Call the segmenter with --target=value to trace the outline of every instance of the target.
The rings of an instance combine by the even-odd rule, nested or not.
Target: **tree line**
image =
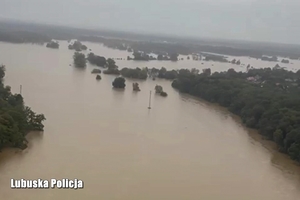
[[[120,70],[119,69],[119,68],[114,60],[110,58],[106,59],[105,57],[96,55],[93,53],[89,53],[87,57],[83,53],[75,52],[73,58],[74,62],[74,66],[83,68],[86,67],[86,62],[87,60],[90,64],[95,65],[106,69],[103,72],[104,74],[121,75],[128,78],[145,79],[147,79],[148,75],[148,71],[144,69],[136,68],[137,69],[124,68]]]
[[[211,70],[205,69],[202,74],[194,73],[190,70],[179,70],[177,77],[172,83],[172,87],[179,90],[181,92],[190,94],[201,98],[210,102],[216,103],[227,108],[233,113],[241,117],[242,121],[247,127],[257,129],[259,133],[268,139],[273,140],[278,146],[279,151],[286,153],[294,160],[300,161],[300,91],[299,87],[300,79],[300,70],[296,73],[289,71],[277,66],[273,68],[257,69],[251,69],[246,73],[237,72],[233,69],[223,72],[216,72],[211,74]]]
[[[27,141],[25,137],[29,131],[43,131],[44,127],[43,122],[45,120],[45,116],[42,114],[37,114],[32,111],[30,107],[24,105],[23,97],[19,94],[12,94],[10,86],[4,86],[3,81],[5,74],[5,67],[0,65],[0,150],[6,147],[12,147],[24,149],[27,147]]]

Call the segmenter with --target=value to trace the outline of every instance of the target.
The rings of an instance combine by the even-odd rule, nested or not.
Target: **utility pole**
[[[22,85],[20,85],[20,95],[22,95]]]
[[[151,89],[150,91],[149,101],[149,105],[148,109],[151,109]]]

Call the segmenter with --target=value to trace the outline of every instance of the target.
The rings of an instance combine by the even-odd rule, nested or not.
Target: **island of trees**
[[[99,69],[93,69],[91,73],[94,74],[101,74],[101,70]]]
[[[118,75],[120,74],[120,70],[119,72],[118,67],[113,59],[109,58],[108,57],[106,64],[107,62],[106,67],[107,65],[107,70],[106,70],[102,73],[107,74]]]
[[[240,65],[241,63],[241,61],[239,60],[234,59],[230,62],[233,64]]]
[[[167,95],[167,93],[163,91],[163,87],[159,85],[156,85],[155,88],[156,93],[164,97],[168,96]]]
[[[101,67],[106,67],[107,63],[106,58],[101,56],[95,55],[95,54],[91,52],[91,53],[88,54],[87,59],[92,65],[95,65]]]
[[[56,41],[52,41],[48,43],[47,43],[46,47],[49,48],[58,49],[59,47],[59,43]]]
[[[263,61],[277,62],[278,60],[277,56],[267,57],[269,56],[262,56],[261,59]]]
[[[43,131],[44,127],[42,122],[45,120],[45,116],[42,114],[37,114],[32,111],[30,107],[25,106],[23,98],[20,94],[12,94],[9,86],[4,86],[3,81],[5,74],[5,68],[2,64],[0,67],[0,150],[6,147],[11,147],[23,149],[27,148],[27,143],[26,136],[28,132],[33,131]]]
[[[107,69],[103,71],[104,74],[119,75],[121,74],[122,76],[127,78],[144,79],[144,80],[147,79],[148,75],[148,73],[147,69],[143,69],[137,68],[136,69],[124,68],[121,70],[119,70],[119,68],[114,60],[110,58],[107,59],[104,57],[96,55],[93,53],[89,53],[87,59],[92,65],[94,65],[105,68]]]
[[[133,85],[133,91],[141,91],[139,87],[139,85],[140,84],[136,83],[131,84]]]
[[[143,68],[145,69],[135,68],[137,69],[123,68],[120,72],[122,76],[126,77],[127,78],[141,79],[143,80],[147,79],[148,75],[148,73],[147,69]]]
[[[126,85],[125,82],[126,82],[124,78],[122,77],[117,77],[117,79],[116,77],[112,83],[113,87],[119,89],[124,89]]]
[[[96,80],[101,80],[102,79],[100,75],[99,74],[96,76]]]
[[[205,56],[204,60],[207,61],[223,62],[228,62],[228,59],[227,61],[226,57],[220,55],[206,54],[202,54]],[[198,58],[197,60],[199,60]]]
[[[73,56],[74,66],[79,68],[83,68],[86,67],[86,59],[84,54],[77,52],[75,52]]]
[[[78,51],[87,50],[87,46],[82,44],[80,41],[74,41],[74,43],[73,44],[69,44],[68,48],[71,50],[73,50]]]
[[[298,60],[300,56],[300,49],[295,47],[294,45],[272,44],[265,44],[254,42],[237,42],[213,40],[208,40],[208,41],[199,39],[158,36],[119,32],[113,31],[106,31],[83,29],[73,28],[51,25],[46,25],[22,22],[2,21],[0,23],[0,41],[16,43],[30,43],[41,44],[49,42],[53,39],[58,40],[69,40],[76,39],[82,41],[86,41],[102,43],[106,47],[117,49],[130,52],[139,51],[148,54],[152,53],[157,54],[169,55],[172,53],[177,53],[181,55],[190,55],[199,52],[208,52],[216,54],[220,54],[234,56],[245,56],[260,59],[265,55],[283,57]]]
[[[280,62],[288,64],[289,62],[289,60],[287,59],[282,59],[282,61]]]

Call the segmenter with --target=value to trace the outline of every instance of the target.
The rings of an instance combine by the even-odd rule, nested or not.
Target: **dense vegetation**
[[[163,92],[163,87],[159,85],[156,85],[155,88],[155,92],[161,96],[166,97],[167,95],[167,94],[164,90]]]
[[[139,85],[140,84],[136,83],[131,84],[133,85],[133,91],[141,91],[139,87]]]
[[[266,61],[277,62],[278,60],[279,59],[275,56],[270,57],[266,56],[262,56],[261,59],[262,61]]]
[[[147,54],[148,53],[140,52],[137,51],[133,53],[133,58],[132,58],[128,56],[127,59],[128,60],[144,61],[155,60],[156,60],[156,58]]]
[[[0,41],[19,43],[42,43],[49,42],[53,39],[58,40],[70,40],[75,38],[82,41],[98,42],[103,44],[108,47],[128,51],[139,51],[147,53],[166,54],[179,53],[177,54],[187,55],[198,52],[207,52],[235,56],[248,56],[260,59],[263,55],[283,57],[287,57],[291,59],[298,59],[300,56],[300,48],[298,45],[282,44],[275,44],[256,42],[235,42],[223,40],[211,40],[190,38],[186,38],[166,36],[159,36],[139,34],[116,31],[93,30],[67,27],[50,25],[39,24],[19,22],[10,22],[0,21]],[[125,39],[118,39],[120,38],[127,38]]]
[[[240,65],[241,63],[241,61],[239,60],[234,59],[230,62],[233,64]]]
[[[87,50],[87,46],[82,44],[80,41],[74,41],[74,43],[73,44],[69,44],[68,48],[71,50],[79,51],[83,50]]]
[[[134,69],[127,68],[123,68],[120,72],[122,76],[126,77],[127,78],[144,79],[144,80],[147,79],[148,75],[148,73],[146,69],[142,69],[138,68]]]
[[[106,65],[108,69],[103,72],[105,74],[119,75],[120,74],[120,70],[119,72],[118,67],[113,59],[109,58],[107,59],[107,63]]]
[[[91,53],[88,54],[87,60],[93,65],[99,66],[100,67],[104,67],[106,66],[106,62],[107,62],[105,57],[100,56],[96,55],[95,54],[91,52]]]
[[[289,62],[289,60],[287,59],[282,59],[282,61],[280,62],[288,64]]]
[[[226,57],[219,55],[207,54],[203,54],[205,57],[204,61],[205,59],[205,61],[209,61],[224,62],[228,62],[228,59],[227,61]]]
[[[49,48],[58,49],[59,47],[59,43],[54,41],[50,41],[52,42],[47,43],[46,47]]]
[[[23,149],[27,147],[27,141],[25,137],[28,132],[36,130],[37,131],[43,131],[44,127],[42,123],[45,119],[45,116],[42,114],[37,114],[33,112],[30,108],[24,105],[23,97],[19,94],[12,94],[9,86],[4,86],[3,81],[5,74],[5,67],[0,65],[0,150],[6,147],[14,147]]]
[[[153,78],[159,77],[157,78],[162,78],[170,80],[173,80],[177,78],[180,72],[181,71],[185,69],[177,70],[173,70],[167,71],[167,69],[163,67],[161,69],[151,68],[153,69],[148,69],[148,73],[150,77],[155,77]],[[195,68],[192,68],[190,72],[194,74],[198,74],[199,72],[199,70]]]
[[[73,56],[73,59],[75,67],[83,68],[86,67],[86,59],[84,54],[77,52],[75,52]]]
[[[44,34],[41,34],[30,31],[24,31],[22,30],[18,31],[2,29],[0,27],[0,41],[6,42],[17,43],[28,43],[43,44],[46,42],[52,41],[51,40],[51,38]]]
[[[178,58],[179,54],[175,53],[169,54],[171,55],[158,54],[157,58],[144,52],[139,51],[135,51],[133,54],[133,58],[129,56],[128,55],[127,60],[145,61],[157,60],[162,61],[162,60],[169,61],[178,61]]]
[[[147,79],[148,75],[148,73],[147,69],[142,69],[138,68],[134,69],[126,68],[126,67],[121,70],[118,69],[118,67],[113,59],[109,58],[107,59],[104,57],[96,55],[95,54],[91,52],[90,54],[89,52],[87,59],[91,64],[101,67],[108,68],[102,73],[106,74],[121,75],[127,78],[146,79]],[[92,73],[98,73],[98,72],[95,68]]]
[[[180,70],[177,79],[173,81],[172,86],[181,92],[188,93],[192,95],[200,97],[210,102],[217,103],[228,108],[231,112],[240,116],[242,120],[248,127],[258,129],[260,134],[273,141],[278,145],[280,151],[288,154],[293,159],[300,161],[300,91],[299,87],[300,81],[300,70],[296,73],[285,70],[277,65],[273,69],[269,68],[263,69],[249,69],[248,73],[236,72],[232,69],[225,72],[211,74],[207,68],[202,74],[197,74],[193,73],[189,70]]]
[[[117,79],[116,77],[112,83],[113,87],[116,88],[120,89],[124,89],[126,85],[125,83],[125,79],[122,77],[117,77]]]
[[[91,73],[94,74],[101,74],[101,70],[99,69],[93,69]]]

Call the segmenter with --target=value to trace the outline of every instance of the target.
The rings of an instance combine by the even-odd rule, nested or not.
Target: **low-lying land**
[[[262,43],[239,41],[215,40],[188,38],[184,38],[168,36],[168,37],[163,36],[145,35],[113,31],[83,29],[49,25],[35,24],[7,21],[0,21],[0,41],[19,43],[36,43],[41,44],[49,42],[53,39],[58,40],[68,40],[77,39],[81,41],[86,41],[102,43],[107,47],[132,52],[142,52],[146,54],[154,53],[158,55],[170,55],[174,54],[189,55],[195,53],[208,52],[218,54],[234,56],[245,56],[259,59],[267,61],[273,61],[273,57],[284,57],[290,59],[294,59],[298,60],[300,57],[300,46],[287,44]],[[77,50],[82,50],[81,48],[77,48]],[[135,59],[144,59],[143,57]]]

